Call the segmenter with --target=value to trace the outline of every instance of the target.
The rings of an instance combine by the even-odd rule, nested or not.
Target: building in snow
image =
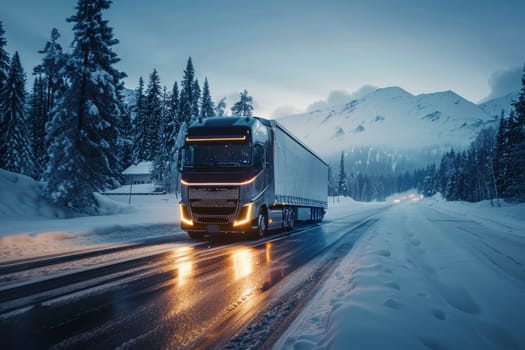
[[[147,184],[153,182],[153,176],[152,172],[153,162],[149,161],[143,161],[136,165],[132,165],[123,171],[124,181],[124,185],[139,184]]]

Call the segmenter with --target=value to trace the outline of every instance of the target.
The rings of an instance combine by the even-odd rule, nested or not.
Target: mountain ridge
[[[386,147],[401,149],[410,149],[435,148],[444,149],[452,147],[461,148],[468,146],[482,128],[496,125],[500,114],[493,111],[502,109],[508,114],[511,98],[507,96],[488,101],[482,104],[475,104],[451,90],[414,95],[398,86],[377,89],[358,99],[354,99],[342,104],[284,117],[277,120],[320,154],[328,156],[357,146]],[[518,94],[514,92],[511,97]]]

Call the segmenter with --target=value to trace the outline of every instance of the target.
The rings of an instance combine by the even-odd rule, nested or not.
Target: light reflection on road
[[[237,280],[247,276],[253,272],[255,260],[255,255],[254,251],[250,248],[244,247],[233,248],[232,258],[233,262],[234,274],[234,279]]]
[[[266,262],[267,264],[271,263],[272,259],[271,258],[271,254],[272,244],[271,242],[267,242],[265,245],[266,255]]]
[[[192,256],[190,253],[194,248],[187,246],[185,246],[175,248],[173,255],[175,259],[174,263],[175,267],[177,283],[178,286],[183,286],[191,279],[193,271],[193,267]]]

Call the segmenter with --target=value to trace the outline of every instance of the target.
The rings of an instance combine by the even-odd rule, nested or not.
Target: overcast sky
[[[474,102],[518,90],[525,57],[525,0],[408,0],[404,1],[382,0],[355,1],[305,0],[116,0],[106,14],[120,44],[113,47],[122,60],[118,67],[127,74],[126,87],[134,89],[140,75],[146,79],[154,67],[158,69],[163,84],[171,88],[175,80],[180,81],[188,56],[192,57],[199,82],[207,75],[214,100],[227,96],[228,108],[234,103],[242,89],[247,89],[254,98],[257,115],[269,117],[304,111],[313,103],[355,92],[361,88],[399,86],[415,94],[446,90],[452,90]],[[4,23],[10,55],[18,50],[29,80],[31,71],[41,58],[37,51],[42,48],[53,27],[60,29],[62,46],[67,49],[72,41],[71,24],[64,20],[76,12],[74,0],[2,0],[0,19]]]

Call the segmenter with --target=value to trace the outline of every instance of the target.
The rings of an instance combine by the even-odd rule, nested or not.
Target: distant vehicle
[[[193,122],[188,129],[185,143],[179,156],[179,169],[181,173],[181,199],[180,204],[181,226],[192,238],[199,238],[206,234],[233,232],[243,232],[258,237],[262,237],[272,230],[293,229],[296,220],[315,222],[321,222],[327,208],[327,195],[328,165],[318,156],[276,121],[255,117],[212,117]]]

